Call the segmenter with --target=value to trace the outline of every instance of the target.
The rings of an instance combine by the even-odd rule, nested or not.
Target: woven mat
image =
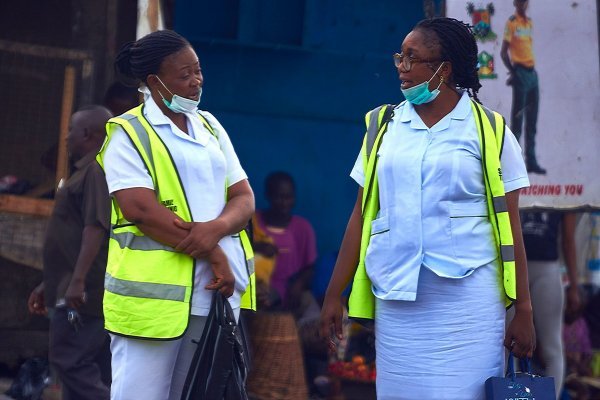
[[[0,256],[15,262],[42,270],[42,250],[48,218],[42,217],[11,213],[0,212]]]

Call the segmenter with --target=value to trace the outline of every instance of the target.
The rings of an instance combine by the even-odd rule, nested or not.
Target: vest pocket
[[[472,269],[488,263],[497,257],[494,241],[491,223],[489,221],[488,212],[486,203],[450,203],[449,210],[453,251],[458,262],[466,269]]]
[[[379,286],[377,281],[387,278],[390,261],[390,251],[391,247],[390,240],[390,234],[389,217],[385,215],[372,221],[371,226],[371,234],[365,257],[365,267],[368,275],[375,286]]]

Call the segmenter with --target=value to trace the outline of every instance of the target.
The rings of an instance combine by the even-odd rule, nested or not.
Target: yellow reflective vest
[[[112,201],[111,226],[103,305],[106,330],[112,333],[139,338],[166,340],[180,338],[188,327],[193,287],[195,259],[152,239],[139,230],[137,226],[125,219],[114,197]],[[157,200],[176,214],[184,221],[192,221],[189,205],[176,167],[167,148],[144,116],[143,104],[122,115],[109,120],[107,124],[107,138],[97,157],[99,164],[103,167],[103,159],[107,146],[115,129],[120,126],[129,137],[144,163],[152,179]],[[246,231],[242,230],[238,235],[245,254],[249,284],[241,300],[241,308],[256,309],[253,257],[252,249]],[[213,135],[218,135],[198,112],[198,116]]]
[[[476,121],[480,147],[489,218],[492,225],[496,244],[501,264],[500,275],[503,285],[506,305],[510,306],[516,298],[515,258],[512,233],[502,177],[500,158],[505,132],[505,121],[501,115],[486,108],[474,101],[470,101]],[[377,153],[388,124],[393,115],[394,105],[383,105],[367,113],[365,118],[367,129],[361,151],[365,176],[362,201],[362,229],[359,262],[354,278],[349,301],[349,317],[361,319],[374,319],[375,301],[372,291],[372,285],[365,268],[365,258],[371,235],[371,222],[375,219],[379,209],[379,190],[376,170],[377,166]]]

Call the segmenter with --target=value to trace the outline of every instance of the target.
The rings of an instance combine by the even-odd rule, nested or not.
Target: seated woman
[[[313,382],[316,376],[327,369],[327,349],[318,335],[320,308],[310,289],[317,254],[314,230],[307,220],[292,213],[295,202],[295,186],[293,178],[287,172],[273,172],[265,179],[265,194],[269,204],[268,208],[256,212],[253,219],[253,244],[256,259],[257,297],[258,309],[268,311],[261,314],[262,322],[260,330],[265,328],[268,320],[276,326],[284,324],[283,319],[293,322],[286,313],[292,314],[296,322],[295,326],[289,329],[297,331],[302,351],[301,357],[306,367],[306,380],[302,368],[295,368],[296,378],[300,381]],[[291,349],[280,348],[279,351],[286,352],[286,359],[294,363]],[[263,367],[268,371],[270,362],[263,357],[264,366],[253,365],[255,372]],[[293,398],[294,388],[290,388],[286,398]],[[266,346],[273,353],[278,351],[275,346]],[[249,377],[249,388],[254,389],[254,382]],[[276,385],[277,378],[272,378],[269,384]]]
[[[261,265],[257,265],[257,277],[267,276],[270,280],[256,285],[263,288],[260,297],[261,308],[285,310],[293,313],[296,319],[310,318],[310,311],[314,311],[314,317],[318,318],[319,308],[309,290],[315,263],[317,256],[315,235],[311,224],[305,219],[296,215],[292,215],[292,210],[295,204],[295,186],[292,176],[285,172],[273,172],[265,179],[265,194],[269,205],[267,209],[256,212],[254,220],[254,246],[256,254],[274,260],[273,270],[263,274],[259,270]],[[267,290],[265,286],[268,286],[268,295],[264,295]]]

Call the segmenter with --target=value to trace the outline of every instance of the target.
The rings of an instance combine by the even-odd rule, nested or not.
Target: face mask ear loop
[[[440,82],[437,87],[436,90],[440,90],[439,89],[444,82],[444,80],[443,76],[440,76]]]
[[[166,86],[159,77],[158,75],[155,75],[159,81],[163,86],[172,96],[174,95]],[[165,99],[164,97],[158,89],[157,90],[163,99]]]
[[[439,89],[444,82],[444,79],[442,75],[440,75],[440,82],[436,88],[436,90],[440,90]],[[438,73],[444,63],[443,61],[435,72],[433,76],[438,75]],[[434,77],[430,78],[433,79],[433,78]]]
[[[165,97],[164,97],[160,91],[160,90],[157,89],[157,91],[161,97],[162,99],[166,101]]]

